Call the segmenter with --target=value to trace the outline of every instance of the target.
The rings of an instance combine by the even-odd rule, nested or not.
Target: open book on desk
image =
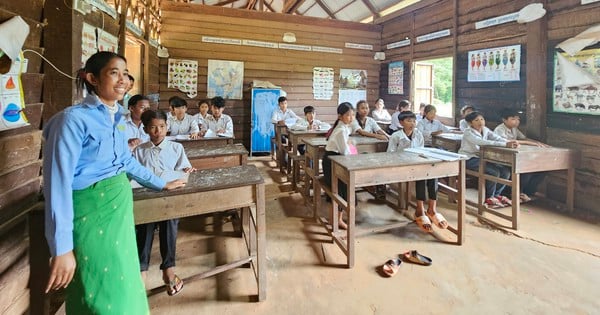
[[[182,171],[164,171],[158,176],[168,182],[178,179],[179,179],[186,183],[188,182],[189,174]],[[130,182],[133,189],[144,187],[138,183],[138,182],[132,179]]]
[[[456,161],[462,159],[467,159],[467,156],[460,154],[435,148],[421,147],[423,148],[408,148],[403,151],[414,153],[422,157],[427,158],[432,158],[439,159],[445,161]]]

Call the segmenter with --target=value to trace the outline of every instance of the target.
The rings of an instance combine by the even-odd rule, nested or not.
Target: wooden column
[[[546,101],[547,55],[547,19],[544,17],[533,22],[527,23],[526,66],[526,110],[527,126],[526,135],[531,138],[544,141],[546,137],[546,123],[547,105]],[[545,4],[547,1],[541,1]]]

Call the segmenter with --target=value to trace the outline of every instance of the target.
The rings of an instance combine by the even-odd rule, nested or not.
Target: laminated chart
[[[21,82],[21,72],[27,69],[27,59],[24,59],[22,53],[12,64],[9,72],[0,77],[0,111],[1,115],[0,122],[0,130],[12,129],[28,125],[29,124],[23,110],[25,106],[23,90]]]

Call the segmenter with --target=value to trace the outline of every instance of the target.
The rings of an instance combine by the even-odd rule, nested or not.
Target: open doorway
[[[127,60],[127,65],[129,72],[135,79],[134,84],[132,90],[128,93],[129,95],[142,94],[144,93],[144,70],[144,45],[132,36],[127,35],[126,39],[125,52],[125,57]]]
[[[441,117],[450,118],[454,118],[453,93],[453,57],[444,57],[442,58],[415,61],[413,64],[414,73],[413,78],[414,111],[418,111],[421,103],[436,105],[437,111],[437,115]]]

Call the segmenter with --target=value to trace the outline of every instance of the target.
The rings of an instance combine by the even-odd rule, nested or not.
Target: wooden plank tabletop
[[[248,153],[247,149],[241,144],[224,144],[226,145],[218,146],[194,147],[184,150],[189,160],[198,157],[203,157],[222,156],[239,154],[242,155],[247,155]]]
[[[342,165],[350,171],[366,169],[388,168],[400,165],[411,165],[426,164],[444,162],[442,160],[429,157],[423,157],[417,154],[408,152],[401,154],[397,152],[380,152],[375,153],[341,156],[343,155],[335,156],[330,156],[331,159]]]

